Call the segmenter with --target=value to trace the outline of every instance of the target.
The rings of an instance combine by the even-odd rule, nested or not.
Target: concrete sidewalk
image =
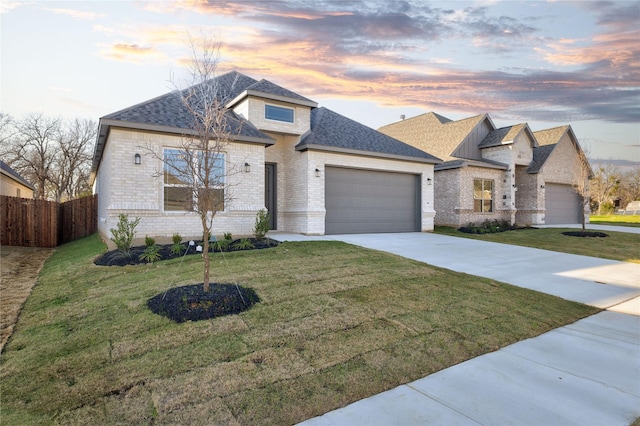
[[[391,253],[449,269],[494,279],[610,310],[572,324],[476,358],[410,383],[303,422],[305,426],[328,425],[521,424],[591,424],[627,425],[640,415],[640,303],[635,304],[640,298],[640,265],[461,238],[426,233],[349,235],[314,237],[273,233],[271,237],[282,241],[319,240],[337,240]],[[621,309],[634,315],[612,312]]]

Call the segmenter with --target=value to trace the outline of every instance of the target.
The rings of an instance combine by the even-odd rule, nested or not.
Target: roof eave
[[[295,147],[296,151],[306,151],[308,150],[329,152],[352,155],[398,160],[412,162],[431,164],[437,164],[442,161],[436,158],[428,158],[407,156],[395,154],[359,150],[315,144],[303,144]]]
[[[493,164],[492,163],[463,161],[458,164],[442,164],[435,166],[435,171],[447,170],[468,167],[476,167],[493,169],[504,170],[508,170],[508,165],[497,162]]]
[[[227,108],[231,108],[240,102],[246,97],[253,96],[265,99],[288,103],[315,108],[319,105],[316,102],[297,99],[279,95],[271,94],[249,89],[244,91],[225,105]]]
[[[106,119],[101,119],[99,129],[91,171],[91,175],[90,182],[93,183],[101,159],[105,144],[112,127],[118,128],[157,132],[162,133],[167,133],[180,136],[197,136],[198,132],[192,129],[187,129],[144,123],[130,122],[118,120]],[[264,138],[249,136],[240,136],[233,137],[229,138],[234,142],[257,144],[268,146],[272,145],[276,143],[272,137]]]

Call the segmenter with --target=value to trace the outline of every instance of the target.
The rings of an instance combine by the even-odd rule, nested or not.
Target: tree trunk
[[[204,232],[203,251],[204,270],[203,277],[203,288],[206,293],[210,290],[210,268],[209,247],[209,239],[210,231],[206,217],[201,218]]]

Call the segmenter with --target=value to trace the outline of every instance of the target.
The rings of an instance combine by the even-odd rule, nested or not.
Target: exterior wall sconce
[[[431,178],[427,178],[427,185],[432,185],[432,180]]]
[[[315,175],[316,177],[320,177],[321,175],[320,169],[318,168],[316,168],[315,171]]]
[[[249,163],[245,162],[244,165],[244,170],[246,173],[250,173],[251,169],[251,167]]]
[[[541,187],[539,188],[544,189],[545,187],[545,185],[543,184],[539,186]]]
[[[140,165],[141,163],[141,155],[137,153],[136,153],[134,157],[134,164],[136,165]]]
[[[516,188],[516,185],[514,184],[511,186],[514,188]]]

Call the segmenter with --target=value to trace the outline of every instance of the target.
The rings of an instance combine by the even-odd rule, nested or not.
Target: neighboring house
[[[237,133],[224,154],[227,167],[234,167],[243,172],[228,176],[227,186],[233,197],[216,216],[214,222],[215,234],[250,235],[253,231],[256,213],[266,207],[272,215],[272,229],[303,234],[323,234],[376,232],[432,231],[434,222],[433,193],[434,166],[440,159],[322,107],[313,101],[265,80],[256,80],[234,71],[217,77],[217,82],[227,96],[228,116]],[[203,232],[197,214],[178,210],[170,198],[172,184],[162,179],[162,161],[145,155],[145,147],[156,150],[157,155],[167,154],[180,145],[181,138],[190,132],[190,118],[174,92],[114,113],[101,118],[92,169],[94,192],[98,194],[98,226],[101,233],[109,236],[121,213],[142,218],[137,230],[139,235],[170,236],[177,231],[184,236],[198,236]]]
[[[487,113],[455,121],[432,112],[381,127],[379,131],[439,157],[444,161],[435,166],[435,224],[459,227],[471,223],[478,224],[488,220],[497,220],[524,225],[580,222],[578,210],[582,211],[582,205],[571,185],[577,176],[574,172],[579,165],[578,157],[584,155],[570,126],[534,133],[526,123],[497,129]],[[538,141],[538,133],[542,134],[543,144]]]
[[[0,195],[32,199],[34,196],[35,187],[14,170],[5,163],[0,160]]]

